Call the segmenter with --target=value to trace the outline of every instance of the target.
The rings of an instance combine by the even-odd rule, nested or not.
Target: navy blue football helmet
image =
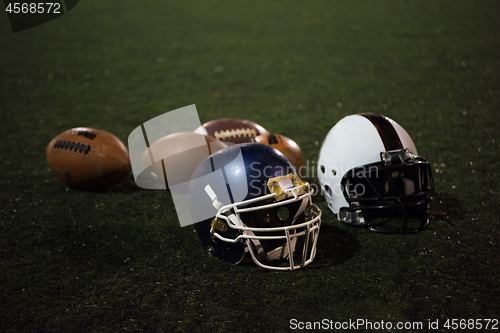
[[[281,270],[294,270],[305,266],[312,262],[315,256],[321,220],[321,211],[312,201],[313,189],[298,177],[294,168],[282,153],[267,145],[256,143],[249,143],[230,146],[215,153],[202,161],[193,174],[189,189],[191,217],[195,223],[195,228],[204,249],[209,255],[235,264],[252,259],[259,267]]]

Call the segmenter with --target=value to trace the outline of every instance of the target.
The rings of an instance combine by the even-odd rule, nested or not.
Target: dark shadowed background
[[[500,148],[500,3],[496,1],[232,1],[82,1],[68,13],[48,23],[13,34],[6,13],[0,13],[0,299],[0,331],[75,332],[140,331],[175,332],[289,332],[291,318],[301,322],[328,320],[335,322],[363,319],[375,322],[421,322],[425,331],[429,321],[439,320],[440,329],[455,331],[444,327],[447,320],[500,318],[499,242]],[[430,228],[416,235],[382,235],[341,225],[319,195],[314,198],[324,212],[316,259],[310,266],[295,272],[270,272],[251,265],[233,266],[205,255],[191,227],[180,228],[169,191],[147,191],[136,187],[131,174],[106,191],[86,192],[70,189],[49,170],[44,151],[51,138],[70,128],[84,126],[107,130],[126,142],[132,129],[160,114],[195,103],[202,123],[219,117],[235,117],[253,120],[270,131],[290,137],[300,145],[308,162],[313,183],[319,146],[330,128],[344,116],[361,112],[376,112],[389,116],[403,126],[413,138],[420,154],[431,163],[436,183]]]

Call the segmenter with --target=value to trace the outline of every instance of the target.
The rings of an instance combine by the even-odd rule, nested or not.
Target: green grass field
[[[439,332],[466,331],[463,327],[443,327],[447,320],[500,319],[500,134],[500,3],[496,1],[239,1],[82,1],[66,15],[41,26],[13,34],[5,13],[0,14],[0,133],[1,170],[0,211],[0,332],[83,332],[134,331],[157,332],[283,332],[292,330],[291,320],[313,322],[325,319],[340,323],[362,319],[371,321],[423,323],[421,332],[429,331],[428,322],[439,320]],[[126,143],[132,129],[160,114],[195,103],[202,122],[221,117],[235,117],[253,120],[273,132],[289,136],[300,145],[310,165],[315,165],[320,145],[328,130],[344,116],[361,112],[376,112],[389,116],[403,126],[413,138],[420,153],[432,164],[436,186],[431,211],[433,221],[428,229],[416,235],[382,235],[341,225],[320,196],[313,197],[324,213],[316,260],[309,267],[293,272],[271,272],[252,265],[233,265],[207,257],[191,227],[180,228],[170,192],[139,189],[131,174],[104,192],[86,192],[70,189],[49,170],[44,150],[55,135],[74,127],[85,126],[108,130]],[[485,327],[485,320],[475,332],[498,332],[500,325]]]

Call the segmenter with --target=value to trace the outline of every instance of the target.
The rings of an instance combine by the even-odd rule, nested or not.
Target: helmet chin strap
[[[212,201],[212,205],[218,210],[224,205],[218,200],[217,196],[209,184],[205,187],[205,191],[208,195]],[[232,223],[237,226],[241,226],[242,225],[238,219],[234,214],[233,214],[226,215]]]
[[[292,224],[294,224],[298,217],[303,213],[307,206],[310,200],[310,197],[302,200],[301,204],[294,217],[293,216]]]

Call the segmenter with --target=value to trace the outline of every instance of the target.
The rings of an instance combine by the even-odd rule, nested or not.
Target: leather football
[[[159,180],[167,180],[166,186],[179,184],[190,181],[193,174],[198,165],[207,157],[217,151],[227,147],[226,144],[212,137],[192,132],[179,132],[171,134],[159,139],[151,144],[142,154],[141,160],[147,171]]]
[[[195,132],[213,137],[223,142],[228,142],[236,144],[250,142],[251,139],[261,134],[269,134],[269,132],[262,126],[254,122],[247,120],[235,118],[220,118],[208,122],[199,127]]]
[[[276,134],[262,134],[251,140],[254,142],[268,145],[276,149],[285,155],[285,156],[294,167],[299,177],[304,178],[308,178],[307,171],[305,167],[304,158],[300,148],[298,144],[291,139],[282,135]]]
[[[130,159],[128,151],[124,144],[115,136],[107,131],[84,127],[79,127],[68,130],[58,135],[50,141],[46,149],[46,156],[50,167],[55,174],[62,180],[70,186],[77,189],[86,190],[101,189],[116,183],[124,177],[131,169]]]

